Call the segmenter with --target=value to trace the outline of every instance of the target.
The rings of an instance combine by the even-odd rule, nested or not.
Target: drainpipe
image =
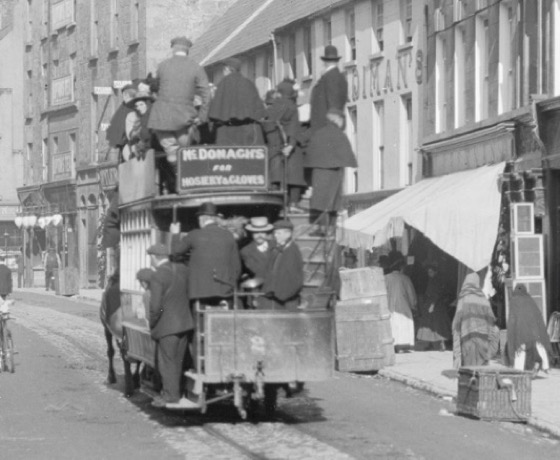
[[[275,88],[277,84],[278,79],[277,74],[277,67],[278,53],[277,46],[274,33],[272,32],[270,36],[271,38],[273,49],[273,64],[272,83],[272,87]]]

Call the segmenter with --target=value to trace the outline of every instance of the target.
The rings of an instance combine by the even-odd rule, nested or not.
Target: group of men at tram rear
[[[252,218],[246,229],[253,234],[253,240],[239,251],[238,243],[231,232],[220,225],[220,219],[216,206],[209,202],[201,205],[198,214],[199,228],[191,231],[181,240],[177,234],[173,236],[171,252],[164,244],[153,244],[147,251],[151,258],[152,270],[139,270],[137,277],[149,293],[149,324],[152,336],[157,343],[157,369],[161,377],[162,385],[161,397],[155,399],[153,405],[161,407],[186,407],[195,405],[189,400],[182,398],[183,372],[186,368],[195,367],[192,358],[197,355],[193,339],[196,326],[195,306],[232,308],[234,299],[234,293],[243,274],[250,277],[262,277],[262,294],[250,306],[260,309],[289,309],[297,307],[303,282],[303,261],[297,245],[292,240],[293,225],[289,221],[279,220],[273,226],[263,217]]]
[[[122,151],[121,156],[125,159],[143,156],[150,147],[165,151],[166,158],[159,161],[158,166],[165,188],[170,192],[174,191],[174,172],[179,148],[192,142],[196,126],[208,135],[200,141],[222,145],[269,145],[270,186],[281,187],[285,181],[289,190],[291,210],[297,213],[302,190],[311,185],[313,189],[310,208],[323,216],[326,225],[340,208],[340,202],[344,168],[357,166],[350,143],[343,131],[345,121],[344,113],[347,96],[347,81],[336,65],[340,58],[336,47],[328,45],[321,57],[325,65],[324,73],[312,90],[309,119],[305,114],[300,117],[297,102],[298,92],[294,80],[286,79],[268,93],[263,103],[253,82],[240,73],[242,62],[234,57],[224,61],[224,74],[212,97],[207,77],[203,69],[187,55],[192,44],[186,37],[176,37],[171,42],[173,56],[160,63],[155,78],[123,89],[124,104],[116,111],[106,135],[111,146]],[[304,167],[311,171],[310,183],[304,178]],[[284,161],[287,169],[284,178]]]

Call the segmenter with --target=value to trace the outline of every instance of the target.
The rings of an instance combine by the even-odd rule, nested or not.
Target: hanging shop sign
[[[268,156],[266,147],[256,146],[241,147],[237,146],[222,146],[218,147],[190,147],[181,150],[179,160],[179,191],[186,192],[194,189],[229,190],[258,190],[265,189],[268,184]]]
[[[94,95],[112,95],[113,93],[113,88],[109,86],[110,87],[101,87],[95,86],[93,91]]]
[[[116,80],[114,81],[113,82],[113,88],[117,89],[121,89],[125,86],[132,83],[133,82],[129,80],[125,80],[121,81]]]

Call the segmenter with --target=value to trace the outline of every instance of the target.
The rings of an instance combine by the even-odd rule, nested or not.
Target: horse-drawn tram
[[[288,215],[284,213],[284,192],[271,190],[268,185],[268,155],[265,147],[229,147],[198,146],[180,149],[176,177],[176,192],[167,194],[152,152],[142,159],[135,158],[119,165],[120,263],[120,282],[124,332],[123,343],[128,361],[145,363],[141,379],[141,390],[155,397],[157,386],[154,379],[156,344],[150,334],[143,292],[136,276],[138,270],[151,266],[147,250],[153,243],[162,243],[171,248],[171,226],[179,226],[182,235],[197,227],[196,213],[201,204],[211,202],[217,207],[224,226],[234,232],[239,245],[243,245],[244,237],[240,236],[241,223],[252,217],[265,215],[271,223],[283,216],[291,219],[294,225],[294,240],[298,244],[304,260],[304,283],[297,307],[285,310],[252,308],[254,299],[260,297],[258,282],[250,279],[235,286],[233,302],[229,307],[208,307],[196,301],[193,311],[196,326],[194,336],[196,355],[186,374],[186,388],[197,409],[204,413],[209,405],[219,401],[231,400],[242,418],[260,401],[269,415],[275,408],[278,388],[331,378],[334,366],[334,331],[332,307],[335,297],[328,276],[332,267],[334,244],[333,239],[308,236],[311,226],[307,215]]]

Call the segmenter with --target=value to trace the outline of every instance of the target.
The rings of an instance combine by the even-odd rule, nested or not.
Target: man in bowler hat
[[[190,269],[188,285],[190,300],[199,300],[206,305],[220,305],[224,300],[230,303],[241,272],[241,262],[237,244],[231,232],[219,226],[218,212],[214,203],[204,202],[197,213],[200,228],[191,231],[180,242],[173,241],[173,256],[188,256]]]
[[[340,59],[336,46],[331,45],[327,45],[321,58],[325,65],[325,69],[324,73],[312,90],[310,102],[311,104],[310,129],[314,131],[327,124],[327,112],[332,109],[337,110],[343,113],[346,105],[348,94],[348,87],[346,79],[338,68],[337,64]]]
[[[162,386],[161,395],[151,402],[156,407],[172,407],[181,401],[182,405],[196,405],[182,397],[182,378],[185,356],[195,325],[190,307],[187,287],[188,269],[184,264],[170,262],[168,258],[168,249],[162,244],[154,244],[148,248],[147,252],[151,259],[152,267],[154,271],[150,279],[150,299],[149,322],[152,338],[157,342],[156,367],[161,377]]]
[[[151,110],[147,127],[154,131],[167,157],[167,161],[173,165],[177,163],[177,156],[180,146],[187,146],[190,126],[206,121],[209,102],[209,88],[207,76],[203,68],[188,56],[188,52],[193,43],[185,37],[177,37],[171,40],[171,45],[173,56],[161,62],[157,69],[158,91],[158,96]],[[194,105],[195,94],[200,97],[201,105],[198,111]]]
[[[304,277],[302,256],[298,246],[293,240],[293,224],[287,220],[280,220],[275,222],[273,232],[276,244],[272,251],[268,266],[266,275],[263,286],[263,291],[265,295],[271,302],[273,309],[295,309],[299,304],[299,295],[303,285]]]
[[[12,273],[5,263],[5,257],[0,255],[0,296],[4,301],[8,295],[12,293],[13,284],[12,281]]]

